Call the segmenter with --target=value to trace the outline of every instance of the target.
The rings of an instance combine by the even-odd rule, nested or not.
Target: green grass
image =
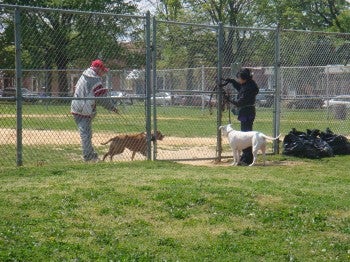
[[[337,157],[311,161],[279,156],[268,156],[275,164],[271,166],[243,167],[220,166],[208,167],[192,166],[166,162],[103,163],[74,165],[52,165],[37,167],[8,168],[0,167],[0,261],[288,261],[350,261],[350,197],[349,156]]]
[[[216,135],[216,112],[210,115],[208,109],[203,109],[196,107],[170,107],[157,107],[157,128],[169,136],[192,137],[207,137]],[[76,130],[75,124],[70,113],[70,108],[69,104],[25,104],[23,107],[23,128],[27,129],[50,130]],[[282,109],[280,131],[282,134],[286,134],[293,128],[303,131],[310,129],[318,128],[322,131],[329,127],[335,132],[349,136],[348,121],[336,120],[332,119],[325,109],[314,110],[300,109]],[[144,106],[141,102],[131,106],[120,107],[121,114],[119,116],[108,112],[102,108],[98,108],[98,114],[94,122],[94,132],[116,131],[123,132],[138,132],[145,129],[146,122],[145,117]],[[257,108],[257,116],[254,125],[254,129],[268,134],[272,134],[273,128],[273,108]],[[0,113],[15,116],[16,112],[16,108],[14,104],[4,103],[0,103]],[[15,128],[16,120],[14,117],[1,118],[1,128]],[[223,124],[228,123],[228,111],[223,112]],[[239,123],[236,119],[236,116],[231,115],[232,121],[236,128],[239,128]]]

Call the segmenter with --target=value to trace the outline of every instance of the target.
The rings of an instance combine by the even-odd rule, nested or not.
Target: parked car
[[[205,105],[203,106],[208,107],[210,103],[211,106],[216,106],[216,100],[215,96],[210,97],[212,96],[206,94],[200,95],[201,94],[197,95],[175,95],[173,100],[173,104],[175,105],[190,106],[200,106]]]
[[[126,92],[112,90],[111,92],[110,90],[110,96],[116,103],[116,104],[120,105],[121,104],[125,104],[132,105],[133,103],[132,99],[130,98]]]
[[[266,89],[260,89],[258,94],[256,97],[256,106],[261,107],[272,107],[274,100],[274,96],[272,92],[274,92]]]
[[[160,92],[155,94],[155,100],[156,105],[165,105],[163,106],[171,105],[172,103],[172,95],[170,93],[166,92]],[[153,96],[151,96],[151,100],[153,104]]]
[[[332,107],[340,105],[343,105],[347,107],[345,108],[350,108],[350,95],[338,95],[340,96],[335,96],[335,97],[329,100],[325,100],[323,106],[323,107],[327,108],[328,107]]]
[[[39,100],[40,98],[39,94],[31,91],[30,90],[26,88],[22,88],[22,95],[23,101],[28,102],[35,102]],[[5,88],[2,93],[2,97],[9,98],[7,99],[13,101],[16,96],[16,88]]]
[[[321,109],[324,103],[323,99],[317,97],[309,96],[305,96],[299,95],[301,96],[296,96],[295,98],[287,100],[285,104],[287,108],[298,109]]]
[[[210,97],[210,95],[193,95],[188,97],[186,103],[191,106],[200,106],[204,105],[205,107],[212,106],[216,106],[216,100],[214,96]]]

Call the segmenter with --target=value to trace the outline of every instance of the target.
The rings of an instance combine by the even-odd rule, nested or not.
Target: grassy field
[[[191,137],[204,137],[216,135],[216,112],[210,115],[208,109],[203,110],[198,107],[186,107],[170,106],[157,108],[158,128],[166,134],[170,136]],[[281,134],[286,134],[293,128],[303,131],[310,129],[319,128],[322,132],[329,126],[334,132],[345,135],[349,135],[348,119],[344,121],[333,119],[326,109],[282,109],[281,115],[280,130]],[[76,126],[70,114],[70,106],[67,104],[60,105],[54,104],[25,104],[23,107],[23,128],[27,129],[48,130],[76,130]],[[98,108],[98,114],[94,122],[94,132],[101,132],[115,130],[119,132],[138,132],[145,129],[145,109],[143,103],[138,103],[131,106],[120,107],[121,115],[116,115],[108,112],[102,108]],[[273,108],[257,108],[257,116],[254,125],[254,129],[271,135],[273,128]],[[15,120],[16,109],[14,104],[6,103],[0,103],[0,113],[6,116],[1,118],[0,128],[16,128],[16,118]],[[223,124],[228,123],[228,111],[223,112]],[[236,119],[236,116],[231,116],[232,121],[239,129],[239,123]]]
[[[273,164],[265,167],[235,167],[220,165],[211,167],[186,165],[168,162],[107,163],[13,168],[0,167],[0,261],[350,261],[350,176],[350,155],[311,161],[279,156],[268,156]]]

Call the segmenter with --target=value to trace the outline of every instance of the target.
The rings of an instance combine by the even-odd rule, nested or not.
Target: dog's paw
[[[237,162],[233,162],[232,161],[231,166],[237,166],[238,163]]]

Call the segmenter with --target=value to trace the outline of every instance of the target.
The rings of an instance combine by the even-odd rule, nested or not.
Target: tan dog
[[[132,150],[132,155],[131,160],[133,160],[135,156],[136,152],[139,152],[145,156],[146,156],[147,152],[146,132],[141,132],[143,133],[133,134],[119,135],[107,141],[107,142],[102,143],[100,144],[105,145],[111,142],[109,149],[109,150],[104,156],[102,160],[104,161],[109,154],[111,162],[114,155],[120,154],[124,152],[125,148],[128,148],[131,152]],[[155,136],[153,132],[152,131],[151,140],[152,141],[159,140],[163,140],[164,136],[160,131],[157,131]]]

